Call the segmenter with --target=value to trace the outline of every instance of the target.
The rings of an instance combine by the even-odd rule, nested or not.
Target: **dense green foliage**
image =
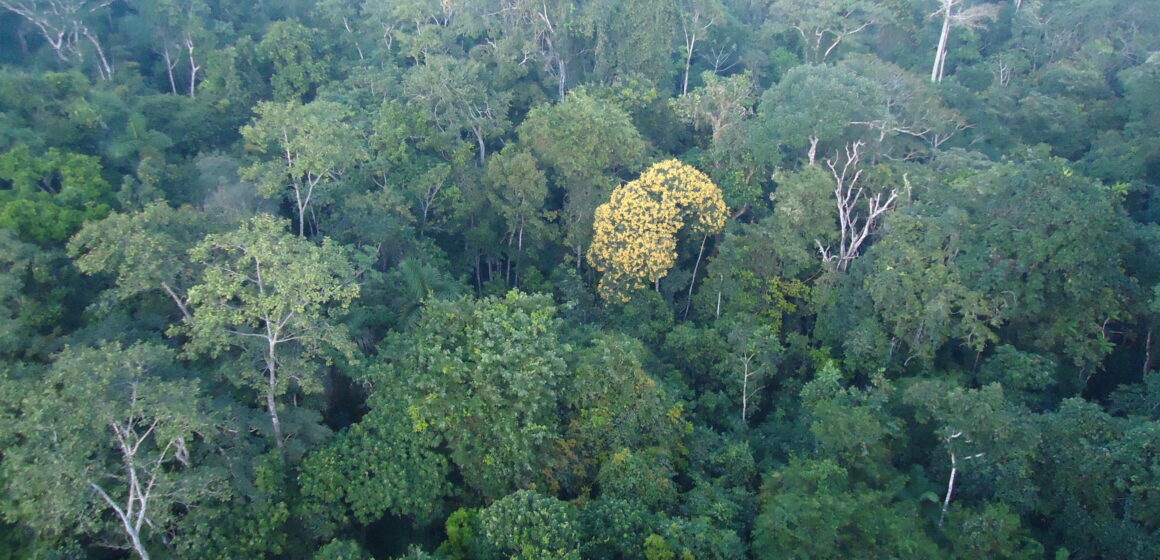
[[[1160,264],[1160,19],[1148,0],[375,0],[0,0],[0,558],[570,559],[995,558],[1160,558]]]

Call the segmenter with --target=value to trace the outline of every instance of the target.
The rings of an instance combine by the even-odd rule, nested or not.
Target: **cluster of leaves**
[[[629,293],[645,286],[645,281],[655,283],[665,276],[676,262],[677,233],[688,225],[688,232],[710,235],[723,229],[728,213],[719,188],[702,172],[676,160],[666,160],[650,167],[637,179],[615,189],[609,202],[596,208],[593,241],[587,260],[602,274],[599,291],[607,299],[629,300]]]

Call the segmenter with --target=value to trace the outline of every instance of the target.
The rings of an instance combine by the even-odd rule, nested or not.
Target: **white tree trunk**
[[[936,49],[936,55],[932,66],[931,81],[936,83],[942,80],[944,73],[947,46],[952,18],[953,0],[940,0],[943,4],[942,13],[943,17],[943,21],[938,45]]]

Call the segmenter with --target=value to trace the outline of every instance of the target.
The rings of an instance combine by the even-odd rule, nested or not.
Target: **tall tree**
[[[329,70],[329,60],[316,51],[321,34],[318,30],[304,26],[296,21],[285,20],[273,22],[256,47],[256,52],[261,60],[268,61],[272,66],[269,79],[273,89],[274,99],[279,102],[306,101],[312,98],[317,87],[325,82]]]
[[[320,391],[316,360],[329,348],[352,357],[354,348],[344,329],[334,320],[359,294],[358,272],[345,249],[326,238],[321,245],[286,233],[284,222],[264,213],[231,232],[210,235],[190,251],[191,259],[206,267],[202,283],[190,289],[189,300],[193,313],[177,331],[190,335],[185,350],[186,354],[218,356],[223,350],[238,348],[260,365],[259,369],[241,368],[233,383],[259,391],[270,418],[274,443],[281,449],[286,439],[280,420],[278,398],[295,387],[307,393]]]
[[[338,103],[327,101],[316,101],[303,105],[295,102],[261,102],[255,110],[257,114],[253,122],[241,129],[242,136],[251,148],[273,159],[258,163],[244,170],[242,175],[258,182],[261,193],[268,197],[275,197],[288,190],[292,193],[298,222],[298,234],[305,237],[307,224],[314,215],[314,206],[321,204],[320,199],[325,200],[325,191],[333,187],[349,169],[367,158],[366,151],[356,130],[349,122],[353,115],[350,109]]]
[[[948,44],[951,30],[956,27],[975,29],[982,27],[986,21],[994,21],[998,16],[998,4],[988,3],[966,6],[970,0],[938,0],[939,8],[931,14],[931,18],[942,17],[941,28],[931,72],[931,82],[941,82],[945,74],[945,64],[949,48]]]
[[[163,202],[150,203],[142,212],[130,214],[113,214],[102,220],[87,223],[69,242],[68,248],[79,269],[86,274],[112,274],[116,280],[111,295],[117,299],[124,300],[150,291],[160,291],[170,298],[185,319],[191,318],[188,297],[188,289],[199,280],[201,270],[187,259],[187,252],[210,231],[220,229],[216,215],[198,212],[189,207],[174,209]]]
[[[506,132],[510,126],[508,116],[510,93],[493,90],[488,79],[488,74],[482,64],[472,60],[463,60],[444,55],[431,55],[423,59],[423,63],[412,68],[405,79],[404,87],[411,104],[416,107],[433,123],[441,138],[434,140],[451,141],[452,150],[462,134],[469,133],[477,145],[480,166],[486,165],[487,141]],[[441,144],[436,142],[436,148],[442,148]]]
[[[612,194],[611,200],[596,210],[593,243],[588,255],[589,263],[605,275],[600,280],[600,294],[607,299],[628,301],[632,290],[643,288],[646,280],[656,285],[676,262],[676,233],[689,224],[692,231],[708,235],[718,232],[724,227],[728,212],[718,187],[703,173],[676,160],[668,160],[653,165],[636,180],[617,188]]]
[[[800,39],[805,60],[811,64],[823,64],[843,42],[847,42],[853,36],[863,32],[885,17],[884,9],[875,2],[864,0],[778,0],[770,6],[770,20],[776,27],[785,26],[794,31]]]
[[[517,129],[521,144],[527,147],[545,169],[557,189],[563,191],[565,201],[560,216],[565,242],[573,248],[577,267],[581,266],[583,251],[591,239],[593,212],[617,183],[617,176],[639,164],[648,145],[623,109],[581,91],[572,92],[562,103],[540,105],[532,110]]]
[[[74,60],[83,62],[84,53],[81,49],[81,40],[88,41],[93,48],[96,56],[98,74],[102,79],[112,80],[113,65],[105,53],[98,36],[89,27],[95,18],[103,13],[115,0],[0,0],[0,6],[14,12],[36,27],[59,59],[66,62]]]
[[[484,181],[490,186],[488,193],[490,203],[502,216],[506,224],[506,235],[509,248],[513,247],[518,260],[524,253],[525,242],[534,247],[543,245],[553,237],[554,229],[550,223],[557,214],[553,211],[543,210],[549,193],[546,174],[536,165],[535,159],[529,152],[506,149],[489,161]],[[510,274],[511,256],[509,256],[509,282],[511,282]]]
[[[149,551],[179,532],[182,512],[223,494],[220,474],[197,466],[197,446],[213,435],[213,420],[195,382],[166,376],[173,367],[173,352],[159,345],[142,343],[125,348],[116,343],[97,348],[66,348],[42,378],[19,383],[21,413],[13,420],[14,444],[6,447],[1,467],[5,484],[5,518],[27,524],[48,535],[65,534],[106,536],[111,547],[132,549],[141,560],[149,560]]]
[[[407,379],[406,383],[396,382],[394,387],[402,387],[410,402],[396,409],[396,414],[405,412],[417,440],[440,441],[468,487],[486,499],[496,499],[517,489],[543,484],[545,467],[557,432],[558,391],[567,371],[562,355],[569,348],[558,339],[559,319],[555,317],[555,307],[545,296],[532,296],[513,291],[502,297],[488,297],[481,300],[431,301],[409,334],[394,337],[387,346],[392,379]],[[421,473],[434,465],[414,468]],[[411,461],[423,456],[413,455]]]
[[[823,245],[818,241],[818,249],[824,262],[834,262],[836,270],[847,271],[851,261],[859,255],[860,249],[881,221],[884,214],[892,209],[899,195],[898,189],[892,187],[888,192],[881,190],[873,192],[863,176],[865,170],[861,160],[865,144],[861,141],[846,145],[845,154],[837,153],[834,158],[826,160],[826,165],[830,170],[835,185],[834,196],[838,212],[839,238],[837,252],[833,253],[830,247]]]
[[[684,42],[685,58],[681,92],[682,96],[688,93],[689,80],[693,58],[699,42],[704,41],[711,28],[722,25],[728,16],[725,6],[718,0],[687,0],[679,3],[679,15]]]

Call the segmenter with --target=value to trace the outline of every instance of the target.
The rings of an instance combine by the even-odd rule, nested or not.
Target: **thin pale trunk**
[[[294,187],[296,205],[298,212],[298,234],[301,238],[305,236],[305,213],[308,205],[309,205],[310,194],[309,191],[305,199],[303,199],[300,188],[296,185]]]
[[[940,515],[939,526],[942,526],[951,501],[957,474],[957,466],[956,457],[953,451],[950,452],[952,466],[945,496]]]
[[[284,446],[282,430],[279,416],[277,410],[275,395],[277,382],[276,363],[276,344],[271,340],[268,346],[267,362],[268,382],[268,387],[266,395],[267,405],[272,424],[273,434],[277,448],[282,449]]]
[[[197,64],[194,55],[194,45],[192,39],[187,36],[186,43],[190,67],[189,98],[195,98],[196,92],[197,75],[201,68],[201,66]]]
[[[716,310],[716,318],[719,319],[721,314],[721,308],[723,292],[723,273],[719,277],[719,285],[717,301]]]
[[[706,234],[703,239],[694,268],[690,283],[686,305],[683,313],[682,320],[686,319],[691,305],[691,300],[700,263],[702,259],[705,246],[708,238],[708,234]]]
[[[1151,343],[1152,345],[1152,330],[1150,327],[1148,330],[1145,346],[1145,359],[1143,367],[1143,374],[1146,375],[1151,370],[1152,360]]]
[[[161,286],[168,296],[169,295],[179,308],[182,313],[184,319],[188,321],[192,321],[192,315],[182,299],[176,293],[166,282],[162,282]]]
[[[477,252],[476,257],[476,264],[475,268],[476,272],[477,288],[477,292],[482,296],[482,274],[481,269],[482,263],[481,263],[479,254]]]
[[[95,483],[89,482],[90,486],[112,507],[120,520],[125,531],[131,542],[134,549],[142,560],[149,560],[150,556],[141,541],[139,531],[129,519],[130,513],[120,508],[112,499],[105,490]]]
[[[349,24],[347,16],[343,16],[343,24],[345,29],[351,36],[354,44],[358,53],[359,59],[360,61],[365,60],[363,51],[358,43],[357,37],[354,34]]]
[[[113,77],[113,70],[97,38],[90,33],[87,28],[82,31],[84,35],[95,48],[98,59],[98,69],[103,79],[111,81]]]
[[[165,45],[163,52],[163,56],[167,71],[167,75],[171,88],[171,93],[177,95],[177,90],[173,71],[176,65],[171,58],[168,45]]]
[[[694,53],[696,40],[696,33],[692,34],[687,43],[687,51],[682,89],[682,95],[687,94],[690,71],[691,71],[691,60]]]
[[[139,531],[129,529],[128,525],[126,523],[126,530],[129,534],[134,550],[142,560],[150,560],[150,557],[140,538]]]
[[[943,71],[945,63],[946,51],[951,24],[951,11],[952,7],[947,0],[944,0],[944,17],[934,63],[932,68],[931,79],[932,82],[940,82],[943,76]]]
[[[566,75],[566,66],[562,56],[557,53],[558,92],[558,100],[563,101],[566,95],[566,84],[567,80]]]
[[[746,422],[747,416],[747,409],[749,392],[748,388],[749,372],[749,359],[744,359],[743,364],[744,364],[743,379],[742,406],[742,414],[741,418],[743,426]]]
[[[481,169],[485,166],[486,149],[485,142],[482,132],[479,128],[475,128],[473,131],[477,139],[479,150],[479,158]]]

